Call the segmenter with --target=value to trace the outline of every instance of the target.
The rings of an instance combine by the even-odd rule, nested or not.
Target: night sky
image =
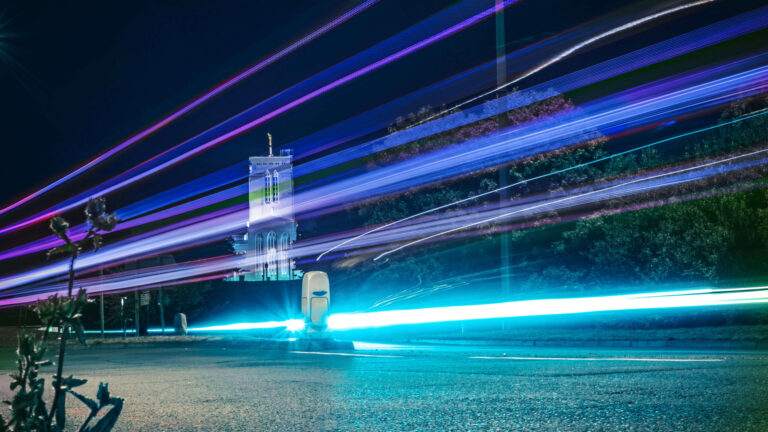
[[[4,151],[0,182],[0,202],[7,205],[120,141],[196,95],[355,5],[356,1],[142,1],[120,2],[58,1],[13,1],[0,3],[0,143]],[[470,29],[364,77],[172,169],[108,198],[113,209],[155,192],[227,166],[265,151],[265,133],[270,130],[278,146],[494,58],[494,22],[491,18]],[[91,172],[0,218],[0,223],[10,223],[106,179],[280,91],[424,19],[454,2],[448,1],[383,0],[379,4],[273,66],[261,72],[172,125]],[[507,10],[507,50],[516,49],[619,8],[630,2],[525,0]],[[591,49],[540,75],[541,79],[627,51],[740,12],[762,2],[726,2],[668,21],[648,32]],[[30,239],[32,233],[45,234],[47,228],[38,226],[20,238]]]

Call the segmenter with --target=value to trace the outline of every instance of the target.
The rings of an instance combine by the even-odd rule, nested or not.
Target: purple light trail
[[[421,185],[485,166],[500,154],[506,154],[514,147],[530,148],[533,152],[541,152],[559,148],[565,144],[573,144],[584,141],[583,131],[593,128],[604,128],[625,123],[631,118],[655,121],[648,115],[660,110],[666,115],[675,114],[668,108],[677,106],[687,109],[689,105],[729,95],[735,89],[741,89],[758,75],[758,84],[765,80],[765,75],[759,67],[757,71],[751,71],[686,88],[670,94],[664,93],[669,87],[678,87],[675,81],[639,88],[646,98],[637,104],[627,105],[627,93],[595,103],[593,107],[584,108],[584,113],[596,112],[592,115],[578,115],[573,119],[569,118],[532,124],[515,131],[516,135],[503,135],[477,139],[458,147],[446,149],[382,169],[349,178],[302,193],[296,197],[296,212],[300,215],[321,211],[328,212],[330,208],[369,198],[375,195],[390,194],[417,184]],[[171,208],[137,221],[128,222],[130,226],[157,220],[217,202],[237,195],[237,191],[245,191],[241,186],[228,191],[222,191],[216,198],[204,197],[176,208]],[[6,251],[2,256],[11,257],[43,249],[55,240],[52,238]],[[462,160],[462,166],[457,166],[451,160]],[[533,153],[518,153],[518,157]],[[542,148],[545,143],[553,147]],[[557,125],[554,131],[551,124]]]
[[[496,6],[492,6],[461,21],[435,34],[348,74],[285,104],[243,125],[231,130],[166,161],[131,176],[119,176],[87,191],[70,200],[63,204],[50,208],[34,216],[0,229],[0,235],[8,233],[48,219],[54,215],[81,205],[94,195],[105,195],[156,173],[248,131],[261,124],[348,82],[358,78],[375,70],[454,34],[466,29],[492,15],[496,10]],[[126,175],[160,156],[159,155],[129,170]],[[514,4],[521,0],[505,0],[504,7]],[[165,151],[161,155],[166,154],[186,143],[182,143],[169,150]],[[209,130],[197,136],[200,137],[211,132],[210,128]],[[213,128],[217,128],[226,122]]]
[[[327,23],[265,58],[255,64],[204,93],[180,108],[168,116],[132,136],[59,179],[0,210],[1,215],[31,200],[77,176],[164,127],[221,93],[236,85],[240,82],[325,34],[379,2],[379,0],[366,0]]]
[[[641,174],[626,180],[615,180],[611,183],[593,185],[562,192],[561,197],[542,194],[524,198],[501,209],[495,208],[467,213],[463,211],[442,215],[427,216],[400,227],[372,234],[356,245],[353,249],[376,247],[397,242],[410,241],[404,245],[380,254],[379,258],[424,241],[500,219],[508,219],[513,216],[530,217],[552,211],[573,208],[662,189],[677,185],[690,183],[751,167],[764,167],[768,162],[765,157],[736,163],[742,160],[764,155],[768,150],[761,150],[727,157],[679,168]],[[245,208],[233,208],[197,221],[189,221],[150,233],[137,240],[124,241],[105,246],[99,253],[83,255],[77,265],[78,269],[91,268],[127,259],[131,256],[157,253],[199,242],[241,229],[248,212]],[[151,283],[158,284],[177,279],[196,277],[246,267],[247,260],[257,258],[253,255],[229,256],[164,266],[160,269],[142,269],[143,274],[121,277],[113,286],[106,280],[93,282],[100,285],[96,290],[122,290]],[[0,280],[0,286],[5,290],[61,274],[66,271],[66,263],[62,262]],[[337,236],[323,239],[313,239],[296,243],[289,258],[315,255],[340,240]],[[48,294],[59,286],[63,287],[63,281],[25,288]],[[361,229],[344,235],[354,236],[365,229]],[[89,286],[88,281],[82,281],[84,287]]]

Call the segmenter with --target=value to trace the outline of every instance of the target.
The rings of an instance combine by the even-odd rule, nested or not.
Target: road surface
[[[299,431],[350,430],[373,431],[521,430],[542,431],[686,431],[768,431],[768,352],[641,351],[637,350],[397,346],[358,343],[355,351],[329,353],[268,351],[215,346],[137,346],[126,348],[95,347],[87,350],[71,350],[64,373],[90,379],[82,393],[94,394],[99,380],[107,381],[114,395],[125,398],[125,409],[116,427],[117,431]],[[71,398],[69,408],[77,408],[70,418],[84,417],[85,411]],[[9,398],[8,378],[4,375],[0,384],[2,399]]]

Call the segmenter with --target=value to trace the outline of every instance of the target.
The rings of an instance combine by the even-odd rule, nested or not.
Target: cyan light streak
[[[278,321],[255,322],[247,323],[238,323],[200,327],[190,327],[186,330],[192,333],[199,332],[203,333],[212,332],[241,331],[267,329],[275,329],[284,328],[290,332],[297,332],[303,330],[305,326],[304,320],[298,319],[288,319],[290,320]],[[160,333],[163,329],[155,328],[147,330],[151,333]],[[165,332],[170,332],[167,328]]]
[[[103,334],[121,334],[125,333],[126,334],[135,334],[135,329],[126,329],[125,332],[123,330],[119,329],[105,329]],[[100,334],[102,330],[85,330],[84,332],[87,334]],[[172,328],[171,330],[166,329],[166,332],[172,332]]]
[[[211,326],[191,327],[186,328],[188,333],[214,333],[234,331],[262,330],[275,329],[284,329],[289,332],[293,333],[302,331],[305,327],[305,321],[300,319],[288,319],[290,320],[238,323]],[[151,334],[163,334],[172,335],[175,330],[171,327],[164,328],[150,328],[146,331]],[[133,328],[124,330],[118,329],[103,330],[105,334],[129,334],[133,335],[137,332]],[[102,330],[85,330],[85,334],[100,334]]]
[[[479,9],[485,4],[494,4],[484,0],[482,2],[464,1],[442,12],[399,35],[379,44],[348,60],[340,65],[342,70],[369,60],[370,55],[382,50],[389,50],[402,44],[404,33],[412,38],[424,30],[449,22],[461,21],[382,58],[361,67],[313,90],[303,94],[304,88],[314,85],[319,79],[310,79],[265,101],[150,159],[125,172],[62,203],[21,221],[0,229],[0,235],[8,233],[48,219],[54,215],[84,204],[92,196],[108,194],[135,182],[148,177],[246,132],[276,117],[325,93],[466,29],[492,15],[496,10],[495,5],[485,9]],[[334,67],[318,75],[323,79],[338,73]],[[231,124],[241,122],[244,117],[257,117],[239,126]],[[503,4],[506,7],[521,0],[505,0]],[[261,107],[267,102],[272,103],[266,105],[267,112]],[[467,18],[463,18],[469,11],[472,15]],[[275,100],[280,101],[276,108]]]
[[[377,312],[343,313],[332,314],[328,319],[328,330],[337,332],[349,330],[384,328],[393,326],[427,324],[507,318],[593,313],[598,312],[722,306],[768,302],[768,287],[754,287],[752,288],[720,289],[702,289],[592,297],[512,301],[503,303],[382,311]],[[290,319],[283,321],[247,322],[188,328],[188,332],[210,333],[284,328],[290,332],[301,332],[306,325],[303,319]],[[161,333],[161,328],[151,328],[149,333]],[[111,333],[122,333],[122,330],[112,330]]]
[[[471,305],[372,312],[333,314],[328,319],[328,329],[335,331],[433,323],[539,316],[589,313],[597,312],[717,306],[768,302],[768,287],[761,287],[750,291],[703,292],[696,290],[689,294],[678,292],[671,295],[662,293],[557,299],[527,300],[490,304]]]
[[[9,211],[83,173],[114,155],[166,126],[209,100],[240,82],[311,42],[376,4],[380,0],[366,0],[356,6],[283,48],[256,63],[245,70],[209,90],[180,108],[168,116],[132,136],[57,180],[14,203],[0,209],[0,215]]]

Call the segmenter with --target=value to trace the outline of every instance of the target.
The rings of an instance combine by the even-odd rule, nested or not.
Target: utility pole
[[[139,335],[140,323],[139,318],[140,320],[140,303],[139,294],[138,290],[134,290],[134,297],[135,303],[134,307],[135,317],[134,326],[136,331],[135,336],[138,337]]]
[[[161,334],[164,336],[165,332],[164,305],[164,301],[163,290],[161,286],[158,291],[158,303],[160,315],[161,325]]]
[[[125,311],[124,309],[126,297],[122,296],[120,298],[120,317],[123,335],[123,339],[127,338],[126,337],[126,326]]]
[[[495,42],[497,62],[496,64],[497,88],[505,84],[507,71],[506,64],[506,45],[504,11],[504,0],[495,0],[495,25],[496,29],[495,36]],[[500,285],[505,301],[507,301],[511,292],[510,269],[510,249],[509,234],[505,231],[500,232],[500,261],[499,265],[500,275]],[[509,185],[508,173],[508,169],[505,165],[505,161],[501,160],[499,168],[499,187],[503,188]],[[507,126],[507,117],[506,110],[500,110],[502,111],[497,117],[499,132]],[[507,189],[502,189],[499,193],[499,204],[502,208],[509,200],[509,193]],[[496,97],[500,98],[505,95],[505,91],[499,91]],[[502,329],[505,329],[505,321],[502,321]]]
[[[104,295],[103,290],[100,294],[100,331],[102,340],[105,336],[104,315]],[[103,287],[103,267],[100,271],[100,283]]]
[[[100,295],[100,328],[101,338],[105,338],[104,314],[104,296],[103,291]]]

